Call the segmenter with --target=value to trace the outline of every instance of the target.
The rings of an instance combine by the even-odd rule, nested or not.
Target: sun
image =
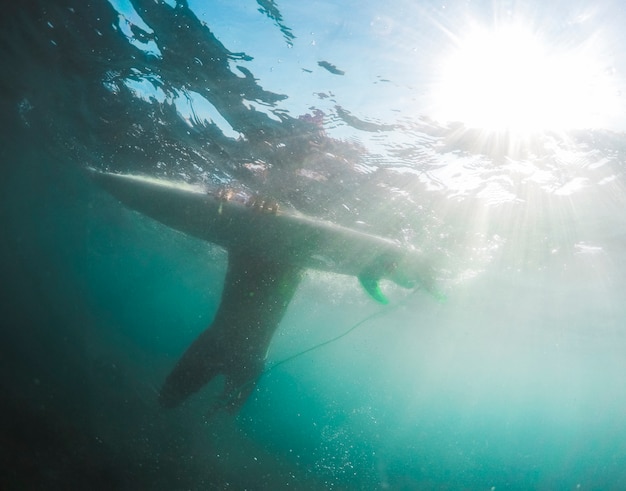
[[[473,27],[467,35],[456,40],[456,48],[441,60],[436,81],[433,89],[434,115],[437,120],[460,121],[467,126],[491,130],[512,130],[522,132],[532,132],[602,126],[619,104],[610,66],[594,40],[565,48],[551,46],[530,30],[519,24],[490,29]]]

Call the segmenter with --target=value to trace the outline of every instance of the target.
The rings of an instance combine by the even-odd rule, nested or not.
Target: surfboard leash
[[[207,421],[214,414],[223,410],[250,384],[257,383],[266,375],[270,373],[275,369],[298,358],[336,342],[347,336],[364,324],[374,319],[393,312],[408,303],[409,300],[421,287],[416,287],[399,302],[391,305],[385,305],[377,311],[367,316],[354,324],[344,332],[338,335],[307,348],[274,363],[264,369],[258,377],[249,380],[239,386],[227,400],[222,401],[218,401],[213,406],[210,412],[206,417]]]
[[[270,372],[280,366],[291,361],[323,347],[334,343],[345,337],[364,324],[374,319],[393,312],[408,303],[409,299],[422,288],[418,287],[412,289],[410,293],[407,293],[403,299],[399,302],[391,305],[384,306],[377,311],[367,316],[354,324],[344,332],[334,337],[305,349],[287,357],[271,365],[264,370],[261,375],[262,376]]]

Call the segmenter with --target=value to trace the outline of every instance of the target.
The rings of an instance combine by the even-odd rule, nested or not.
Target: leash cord
[[[257,383],[263,377],[279,367],[300,357],[334,343],[345,337],[364,324],[378,317],[391,313],[407,303],[411,296],[415,294],[419,289],[419,287],[414,289],[409,293],[399,302],[390,306],[384,307],[360,320],[344,332],[334,337],[314,345],[287,357],[265,368],[258,377],[247,381],[236,389],[227,400],[217,402],[213,409],[217,411],[225,409],[238,395],[248,384]]]

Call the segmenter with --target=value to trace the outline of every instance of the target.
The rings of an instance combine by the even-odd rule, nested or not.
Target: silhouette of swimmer
[[[263,371],[267,351],[272,338],[300,282],[303,269],[270,261],[249,254],[231,250],[221,303],[212,324],[189,347],[167,378],[160,393],[160,403],[166,407],[175,407],[201,388],[217,375],[225,375],[225,383],[223,391],[211,412],[222,408],[234,413],[243,405],[255,387],[256,383]]]

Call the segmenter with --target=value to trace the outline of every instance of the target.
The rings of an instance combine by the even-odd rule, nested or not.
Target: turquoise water
[[[622,489],[626,478],[625,305],[624,132],[606,128],[540,133],[512,147],[506,135],[482,137],[458,123],[439,123],[403,107],[383,80],[407,51],[386,52],[374,69],[366,58],[368,41],[339,7],[317,2],[306,17],[297,7],[264,2],[228,6],[218,2],[172,8],[166,3],[55,0],[3,7],[1,38],[2,169],[0,262],[2,321],[0,359],[3,421],[0,482],[2,489],[242,489],[433,490]],[[157,404],[157,392],[182,351],[210,324],[219,303],[227,256],[220,248],[185,236],[129,210],[94,185],[83,170],[89,167],[215,184],[227,184],[270,195],[299,211],[397,239],[423,250],[431,259],[448,301],[382,284],[391,304],[376,305],[353,278],[308,271],[274,338],[268,354],[268,367],[333,338],[372,316],[343,338],[268,370],[239,414],[203,419],[220,388],[218,379],[178,409],[165,410]],[[385,7],[366,4],[359,15],[370,15],[380,42],[391,18]],[[425,35],[411,37],[412,46],[430,51],[435,40]]]

